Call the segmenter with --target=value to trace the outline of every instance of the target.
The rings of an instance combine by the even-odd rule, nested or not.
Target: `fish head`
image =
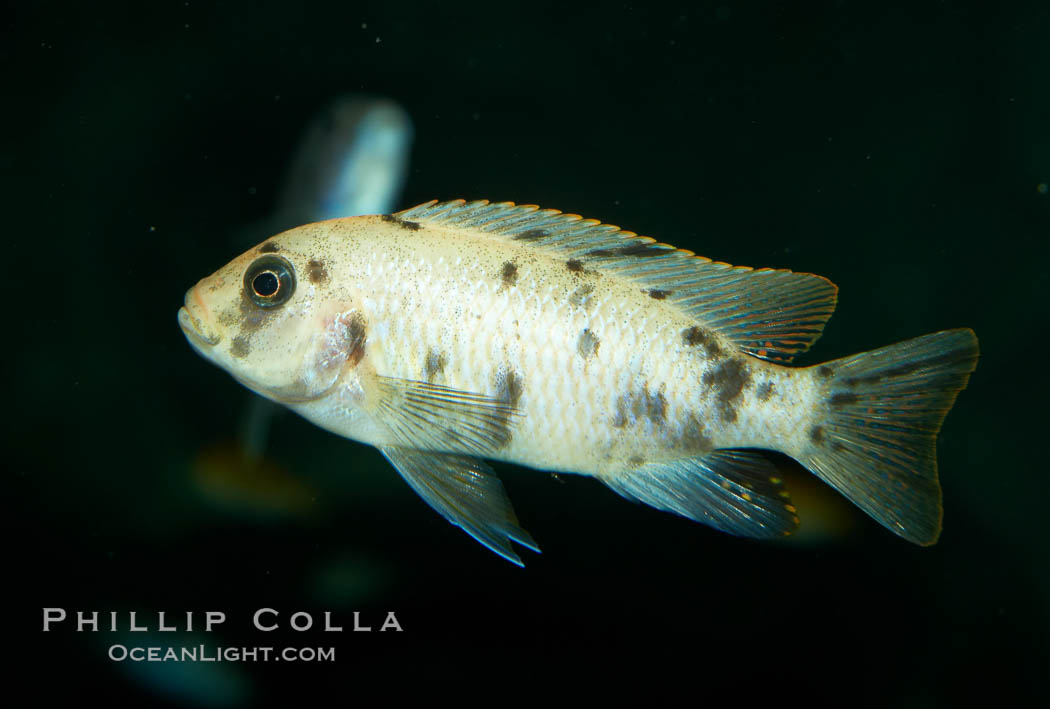
[[[355,299],[344,284],[336,285],[330,275],[330,232],[326,222],[297,228],[271,238],[238,257],[188,290],[177,319],[189,343],[200,355],[225,370],[246,387],[270,399],[289,406],[317,400],[332,391],[359,362],[363,348],[363,328],[356,319]]]

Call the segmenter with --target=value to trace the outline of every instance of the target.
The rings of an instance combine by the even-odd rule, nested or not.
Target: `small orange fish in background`
[[[538,552],[535,542],[519,525],[501,484],[482,458],[496,459],[544,470],[591,475],[627,497],[741,536],[772,538],[792,533],[800,523],[783,479],[759,449],[779,450],[795,459],[890,530],[915,544],[933,544],[940,533],[942,512],[935,449],[937,431],[978,360],[977,338],[970,329],[947,330],[807,368],[785,366],[817,340],[836,303],[836,286],[820,276],[714,262],[594,220],[533,206],[460,201],[426,203],[393,215],[342,218],[298,227],[267,240],[191,288],[177,317],[192,347],[244,385],[328,430],[379,448],[413,489],[440,513],[498,554],[520,565],[511,540]]]
[[[227,511],[267,519],[295,516],[309,516],[317,513],[316,494],[309,485],[269,458],[249,454],[240,442],[230,441],[206,446],[192,458],[190,469],[194,489],[207,501]]]

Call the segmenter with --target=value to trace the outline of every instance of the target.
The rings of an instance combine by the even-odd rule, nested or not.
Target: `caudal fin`
[[[817,380],[828,382],[822,417],[818,411],[799,461],[890,530],[910,541],[926,546],[935,543],[941,530],[942,506],[936,459],[936,437],[946,415],[974,369],[979,355],[976,336],[970,328],[939,332],[813,367]]]

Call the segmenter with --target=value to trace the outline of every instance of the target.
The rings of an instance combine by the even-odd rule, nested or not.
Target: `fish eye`
[[[244,291],[248,298],[256,305],[263,308],[269,308],[281,305],[289,299],[295,290],[296,281],[293,266],[287,259],[273,254],[267,254],[254,261],[247,269],[244,276]]]

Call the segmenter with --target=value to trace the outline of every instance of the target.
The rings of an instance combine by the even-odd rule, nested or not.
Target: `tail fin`
[[[942,511],[936,460],[936,437],[946,415],[974,369],[978,358],[978,342],[972,329],[961,329],[939,332],[813,367],[818,381],[827,381],[823,419],[818,411],[799,461],[886,527],[909,541],[923,545],[934,544],[940,534]]]

